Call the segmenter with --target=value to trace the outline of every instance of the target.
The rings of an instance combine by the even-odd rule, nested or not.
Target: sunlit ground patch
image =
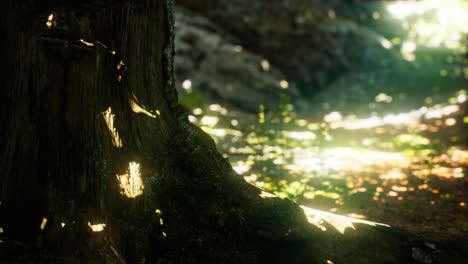
[[[292,139],[299,140],[313,140],[317,138],[316,134],[310,131],[286,131],[284,132],[285,136],[286,136]]]
[[[380,175],[379,176],[380,179],[385,180],[398,180],[405,179],[407,178],[407,174],[402,171],[401,169],[396,169],[394,168],[389,171]]]
[[[218,104],[212,104],[208,106],[210,111],[221,113],[219,114],[224,115],[228,114],[228,110],[220,105]]]
[[[203,109],[193,109],[194,121],[215,139],[218,148],[231,163],[234,169],[247,181],[265,191],[259,194],[264,200],[275,197],[287,197],[299,203],[343,214],[330,220],[328,215],[313,216],[312,219],[329,219],[342,234],[347,227],[353,228],[359,220],[368,218],[381,220],[391,216],[413,212],[419,207],[426,221],[431,221],[429,212],[442,203],[455,204],[457,209],[464,210],[466,198],[453,188],[464,177],[468,163],[468,152],[461,143],[463,139],[462,130],[467,118],[462,112],[466,107],[466,90],[460,90],[444,98],[432,98],[422,106],[406,112],[375,112],[359,118],[352,113],[330,111],[317,120],[306,120],[289,113],[270,114],[260,107],[260,113],[249,120],[237,117],[234,111],[228,111],[229,116],[223,116],[220,105],[211,105]],[[400,97],[393,94],[376,93],[373,103],[385,105],[399,103]],[[412,221],[401,219],[391,219],[393,225]],[[208,116],[201,125],[204,115]],[[327,223],[321,226],[328,229]],[[443,189],[442,184],[450,187]]]
[[[219,122],[219,118],[215,116],[203,116],[201,120],[201,124],[208,127],[213,127]]]
[[[413,175],[414,175],[422,179],[424,179],[431,175],[432,175],[444,178],[463,178],[464,176],[463,168],[459,167],[455,168],[446,167],[442,166],[438,166],[434,168],[428,168],[420,170],[414,171],[413,170]]]
[[[422,161],[411,165],[413,175],[424,180],[430,176],[437,176],[443,178],[464,178],[466,173],[465,169],[468,165],[468,150],[464,150],[456,147],[451,147],[447,152],[447,153],[434,156],[431,160],[431,166],[429,166]]]
[[[422,119],[439,119],[453,114],[460,111],[462,109],[456,104],[452,104],[450,105],[437,105],[430,107],[425,106],[415,110],[403,113],[389,114],[382,116],[373,116],[366,118],[357,118],[354,116],[348,116],[344,118],[329,120],[330,126],[334,128],[343,128],[349,130],[367,129],[388,126],[394,126],[398,125],[412,127],[418,127]]]
[[[311,172],[326,173],[329,171],[351,171],[358,172],[363,170],[363,168],[374,167],[387,167],[391,164],[400,167],[408,166],[410,161],[402,154],[397,152],[387,152],[374,150],[351,148],[331,148],[323,150],[321,153],[316,153],[309,149],[302,149],[302,151],[295,154],[293,163],[286,165],[289,170],[298,171]]]

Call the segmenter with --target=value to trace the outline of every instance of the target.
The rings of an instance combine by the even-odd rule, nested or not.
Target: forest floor
[[[387,38],[381,43],[390,53],[378,51],[359,61],[363,65],[354,65],[310,98],[302,98],[308,109],[299,114],[289,102],[281,102],[276,108],[265,111],[262,105],[257,115],[235,112],[226,105],[238,107],[246,102],[234,104],[226,100],[214,99],[225,103],[202,106],[205,102],[190,92],[181,91],[182,98],[189,102],[185,107],[191,111],[190,119],[213,137],[220,152],[229,159],[234,169],[249,182],[277,195],[287,197],[301,205],[356,218],[379,222],[402,228],[463,252],[468,252],[468,118],[466,50],[441,45],[437,47],[431,44],[436,37],[427,35],[427,27],[436,32],[467,32],[457,28],[464,23],[457,22],[445,28],[429,12],[400,17],[401,6],[395,6],[388,12],[374,12],[370,21],[359,23]],[[246,81],[237,98],[263,97],[253,93],[252,81],[258,84],[260,79]],[[311,79],[317,78],[314,74],[322,70],[324,62],[317,69],[302,65],[310,74]],[[215,94],[224,94],[226,78],[221,78],[222,83],[213,85],[221,90]],[[445,3],[427,10],[441,13],[448,7]],[[324,57],[322,61],[326,61],[328,53],[318,54],[305,49],[306,53]],[[306,91],[315,87],[303,85],[299,90]],[[369,11],[382,3],[369,3]],[[248,75],[235,75],[237,80],[244,80]],[[417,25],[425,20],[424,32]],[[396,34],[399,23],[401,32]],[[243,64],[242,70],[250,69]],[[300,108],[300,103],[291,98]],[[378,60],[380,64],[372,66]]]
[[[347,116],[337,112],[331,112],[323,116],[323,121],[315,122],[298,118],[289,106],[280,107],[281,111],[269,114],[260,112],[257,118],[250,119],[237,116],[218,105],[211,105],[202,110],[197,109],[191,118],[215,139],[220,152],[231,161],[234,169],[248,181],[268,191],[291,199],[302,205],[351,217],[379,222],[402,228],[449,247],[464,248],[468,241],[468,158],[467,133],[468,119],[466,115],[467,103],[466,91],[461,90],[445,103],[424,106],[404,113],[375,115],[365,117]]]

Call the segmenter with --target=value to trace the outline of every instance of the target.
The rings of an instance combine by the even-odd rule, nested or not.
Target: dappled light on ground
[[[375,114],[371,117],[358,117],[334,111],[326,113],[318,120],[299,119],[292,109],[286,105],[281,109],[290,109],[282,113],[264,113],[252,119],[244,118],[228,111],[219,111],[223,106],[195,109],[194,114],[197,118],[193,122],[199,125],[214,138],[221,153],[230,160],[235,171],[243,176],[247,181],[280,197],[287,197],[301,204],[359,219],[375,219],[384,223],[390,212],[417,214],[412,210],[419,206],[425,209],[421,213],[450,204],[462,209],[468,197],[456,188],[466,176],[468,164],[468,151],[463,133],[466,129],[467,118],[464,113],[467,106],[466,90],[460,90],[437,104],[422,106],[415,110],[399,113]],[[398,101],[391,95],[376,95],[380,101]],[[272,195],[262,191],[262,198],[268,198]],[[340,232],[345,229],[339,227]]]
[[[426,126],[420,126],[424,119],[430,120],[431,119],[440,119],[458,112],[462,109],[457,105],[436,105],[429,108],[425,106],[419,109],[405,113],[392,114],[388,114],[384,116],[375,116],[364,118],[356,118],[356,116],[348,116],[344,119],[338,118],[327,122],[331,128],[342,128],[350,130],[375,128],[389,125],[415,127],[424,130]],[[446,126],[452,126],[451,121],[445,123]],[[463,98],[460,103],[462,103],[467,99]],[[334,112],[330,114],[337,113],[338,112]]]
[[[420,1],[364,1],[357,5],[356,11],[340,8],[324,10],[324,21],[317,23],[319,33],[322,25],[331,38],[350,27],[356,27],[356,32],[344,36],[344,45],[337,37],[318,52],[311,46],[297,45],[305,51],[300,59],[291,57],[292,62],[272,59],[273,51],[261,45],[253,52],[248,45],[234,46],[234,58],[252,52],[259,55],[254,57],[255,67],[250,68],[244,63],[239,67],[260,75],[239,74],[238,79],[244,82],[235,87],[222,71],[220,81],[209,87],[208,77],[203,84],[192,74],[185,75],[178,81],[180,85],[181,103],[187,110],[190,122],[196,124],[213,137],[221,154],[229,160],[234,170],[247,181],[265,190],[261,197],[269,198],[271,194],[281,197],[287,197],[303,205],[359,219],[368,219],[415,229],[437,228],[439,232],[457,233],[456,229],[468,230],[466,219],[468,151],[467,87],[468,73],[466,53],[468,26],[468,2],[460,0],[424,0]],[[276,90],[257,91],[258,82],[276,70],[284,71],[285,75],[274,79],[271,84]],[[350,44],[364,49],[357,51],[352,48],[351,52],[359,57],[355,62],[341,46]],[[304,71],[304,76],[288,70],[293,66]],[[301,18],[297,25],[317,22]],[[230,89],[238,88],[235,98],[230,97]],[[328,53],[338,52],[337,56],[328,61]],[[328,64],[331,70],[321,75],[321,71]],[[320,62],[315,65],[308,61],[309,56]],[[298,89],[298,94],[279,94]],[[278,99],[269,98],[270,93],[278,93]],[[358,42],[369,37],[361,47]],[[281,43],[271,43],[283,48]],[[340,67],[341,59],[346,66]],[[235,75],[238,71],[228,72]]]
[[[339,178],[343,177],[350,172],[361,172],[365,166],[377,171],[380,168],[386,168],[395,164],[399,167],[407,166],[409,162],[405,156],[399,153],[386,152],[380,151],[355,148],[348,148],[332,148],[323,150],[318,154],[312,150],[302,149],[295,149],[295,153],[292,164],[288,164],[283,167],[289,170],[305,174],[310,173],[327,173],[333,178]]]

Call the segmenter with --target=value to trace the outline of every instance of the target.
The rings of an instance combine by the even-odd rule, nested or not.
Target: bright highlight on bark
[[[48,17],[47,22],[46,20],[46,25],[48,29],[51,29],[53,24],[54,15],[52,14],[51,13]]]
[[[262,191],[261,192],[260,197],[265,198],[273,198],[277,197],[277,196],[268,192]]]
[[[79,41],[88,47],[94,47],[95,46],[94,43],[85,41],[84,39],[80,39]]]
[[[92,231],[93,232],[99,232],[103,231],[106,225],[107,224],[100,223],[102,224],[92,224],[89,222],[88,221],[88,225]]]
[[[117,64],[116,69],[119,70],[121,70],[124,66],[125,68],[125,64],[122,60]],[[116,52],[114,51],[113,51],[114,53]]]
[[[112,138],[112,142],[114,146],[118,148],[122,148],[122,141],[116,128],[115,127],[114,122],[115,116],[116,115],[112,114],[112,110],[110,106],[104,113],[103,111],[103,116],[108,128]]]
[[[160,209],[156,209],[155,212],[156,215],[159,219],[160,226],[161,230],[161,234],[164,239],[165,237],[166,239],[167,235],[163,230],[163,224],[164,222],[162,216],[163,214],[161,210]]]
[[[117,175],[117,179],[118,179],[121,190],[121,194],[126,196],[130,198],[133,198],[142,194],[144,187],[141,177],[141,173],[140,164],[133,162],[129,162],[129,169],[127,173],[122,175]]]
[[[40,230],[44,230],[47,223],[47,218],[43,217],[40,227]]]
[[[365,224],[373,226],[377,226],[377,225],[389,227],[388,225],[369,221],[339,215],[310,208],[303,206],[301,206],[309,222],[319,228],[323,231],[327,230],[326,226],[327,224],[331,225],[338,231],[344,235],[346,229],[349,228],[355,229],[353,223]]]
[[[150,117],[155,119],[156,117],[160,115],[160,114],[159,110],[153,111],[149,111],[147,110],[137,102],[138,101],[131,97],[129,99],[129,103],[133,112],[138,113],[142,113]]]

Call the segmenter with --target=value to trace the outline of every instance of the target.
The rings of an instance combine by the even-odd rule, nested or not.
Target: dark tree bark
[[[212,139],[187,121],[187,116],[178,105],[173,80],[173,34],[172,1],[141,0],[97,1],[15,1],[9,0],[0,26],[2,63],[0,74],[1,89],[0,180],[0,262],[15,263],[323,263],[329,260],[339,263],[411,263],[414,250],[429,258],[418,240],[404,232],[383,226],[361,223],[343,233],[328,223],[321,223],[321,229],[310,224],[302,208],[289,200],[276,197],[265,197],[265,193],[244,181],[217,151]],[[118,178],[140,174],[144,185],[125,196]],[[319,214],[313,212],[308,215],[319,219]]]

